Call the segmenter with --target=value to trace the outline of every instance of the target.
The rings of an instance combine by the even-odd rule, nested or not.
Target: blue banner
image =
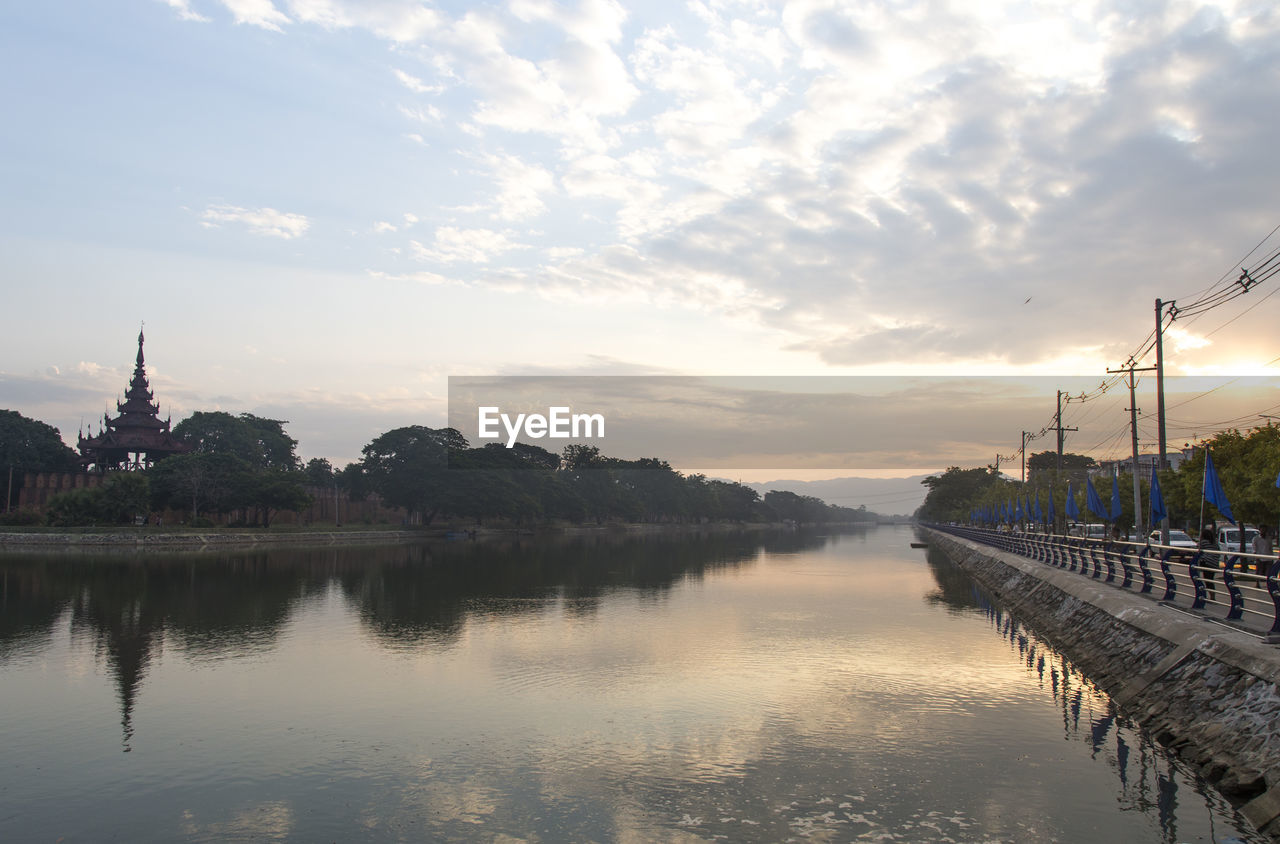
[[[1150,488],[1150,509],[1151,517],[1150,526],[1154,529],[1168,516],[1158,479],[1157,467],[1153,464],[1151,473]]]
[[[1123,510],[1118,483],[1118,476],[1113,474],[1113,485],[1110,506],[1110,517],[1113,521],[1119,519]]]
[[[1109,511],[1102,501],[1093,484],[1091,478],[1087,478],[1086,481],[1087,486],[1086,491],[1086,507],[1090,511],[1097,517],[1105,521],[1110,521]]]
[[[1078,506],[1074,497],[1072,481],[1068,481],[1067,498],[1065,508],[1066,515],[1073,521],[1079,521],[1080,516]]]
[[[1205,454],[1205,470],[1203,488],[1202,492],[1204,499],[1213,504],[1223,516],[1232,524],[1236,523],[1226,496],[1211,458],[1210,451],[1206,447]]]

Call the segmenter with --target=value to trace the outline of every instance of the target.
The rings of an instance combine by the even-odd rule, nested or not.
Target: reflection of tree
[[[938,590],[925,596],[925,600],[931,604],[941,605],[953,612],[960,612],[980,608],[984,602],[979,600],[978,587],[973,578],[957,565],[941,550],[931,547],[926,551],[926,561],[934,578],[938,585]]]
[[[826,542],[825,537],[741,533],[694,535],[596,535],[559,538],[521,538],[503,542],[451,543],[397,550],[393,555],[383,554],[363,567],[342,571],[337,577],[364,621],[381,641],[401,647],[421,643],[449,643],[458,636],[468,615],[513,616],[542,610],[550,600],[562,599],[567,612],[586,616],[594,612],[600,597],[613,590],[632,589],[651,598],[660,598],[681,580],[700,577],[709,569],[738,565],[754,558],[761,548],[791,550]]]
[[[38,637],[49,638],[64,608],[70,607],[72,631],[92,636],[97,653],[115,682],[120,699],[125,750],[129,750],[134,705],[155,648],[162,641],[190,654],[239,654],[271,644],[296,601],[322,588],[328,566],[310,559],[321,552],[283,552],[218,556],[190,554],[164,558],[110,556],[62,558],[10,556],[0,568],[0,580],[5,586],[4,611],[0,616],[0,657]]]
[[[39,564],[29,568],[0,568],[0,664],[23,651],[31,651],[39,638],[45,645],[51,637],[53,627],[70,602],[70,594],[67,590],[51,584]]]
[[[683,579],[701,577],[705,571],[754,559],[760,548],[793,550],[823,544],[826,537],[711,534],[593,536],[560,538],[521,538],[503,542],[424,543],[400,546],[270,550],[238,553],[128,556],[108,554],[78,556],[6,555],[0,566],[0,661],[48,642],[69,608],[72,632],[92,637],[96,653],[117,686],[121,709],[124,749],[130,749],[134,710],[154,653],[162,644],[197,659],[238,656],[272,647],[296,607],[338,581],[366,624],[384,644],[399,646],[451,642],[471,614],[513,616],[541,609],[549,599],[562,599],[569,612],[594,613],[597,599],[611,590],[628,589],[659,599]]]

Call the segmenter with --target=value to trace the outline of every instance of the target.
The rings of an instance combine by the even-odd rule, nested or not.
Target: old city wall
[[[335,510],[338,522],[344,524],[402,524],[406,519],[406,511],[400,508],[386,506],[377,495],[370,495],[362,500],[355,500],[331,487],[308,487],[304,488],[312,497],[312,504],[298,511],[281,511],[273,516],[272,523],[280,525],[333,523]],[[29,472],[14,476],[11,503],[12,508],[44,512],[51,498],[61,493],[99,486],[105,476],[97,472],[39,473]],[[176,510],[158,514],[165,524],[177,524],[185,515]],[[232,514],[209,514],[209,518],[217,524],[225,524],[237,517]],[[9,494],[7,487],[0,493]],[[6,502],[0,497],[0,506]]]

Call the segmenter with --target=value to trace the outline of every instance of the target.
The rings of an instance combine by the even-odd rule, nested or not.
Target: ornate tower
[[[143,352],[144,336],[140,329],[136,365],[123,402],[117,401],[118,416],[113,419],[104,414],[101,427],[97,436],[86,437],[81,432],[78,442],[82,466],[103,471],[117,469],[143,469],[172,454],[186,453],[190,448],[173,437],[169,418],[163,421],[158,418],[159,409],[146,377]]]

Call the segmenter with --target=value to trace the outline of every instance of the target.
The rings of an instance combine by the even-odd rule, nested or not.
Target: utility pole
[[[1130,407],[1126,409],[1130,415],[1134,513],[1135,538],[1143,535],[1142,513],[1141,502],[1138,463],[1138,442],[1136,420],[1138,411],[1135,398],[1135,379],[1134,372],[1139,371],[1152,371],[1156,367],[1149,367],[1140,369],[1135,366],[1131,357],[1128,367],[1122,367],[1116,370],[1107,370],[1108,373],[1127,372],[1130,397]]]
[[[1022,435],[1021,456],[1022,454],[1021,482],[1025,487],[1026,479],[1026,448],[1029,432],[1025,431],[1021,431]]]
[[[1061,423],[1063,393],[1058,389],[1057,394],[1057,408],[1055,416],[1055,425],[1047,429],[1057,431],[1057,450],[1055,474],[1055,487],[1060,481],[1064,441],[1064,433],[1068,431],[1078,431],[1077,427],[1064,428]]]
[[[1158,297],[1155,301],[1155,321],[1156,379],[1158,427],[1159,470],[1168,470],[1164,383],[1162,334],[1163,330],[1163,314],[1165,304],[1169,306],[1171,314],[1176,318],[1176,306],[1174,301],[1165,303]],[[1169,521],[1167,515],[1161,522],[1161,544],[1168,545]]]

